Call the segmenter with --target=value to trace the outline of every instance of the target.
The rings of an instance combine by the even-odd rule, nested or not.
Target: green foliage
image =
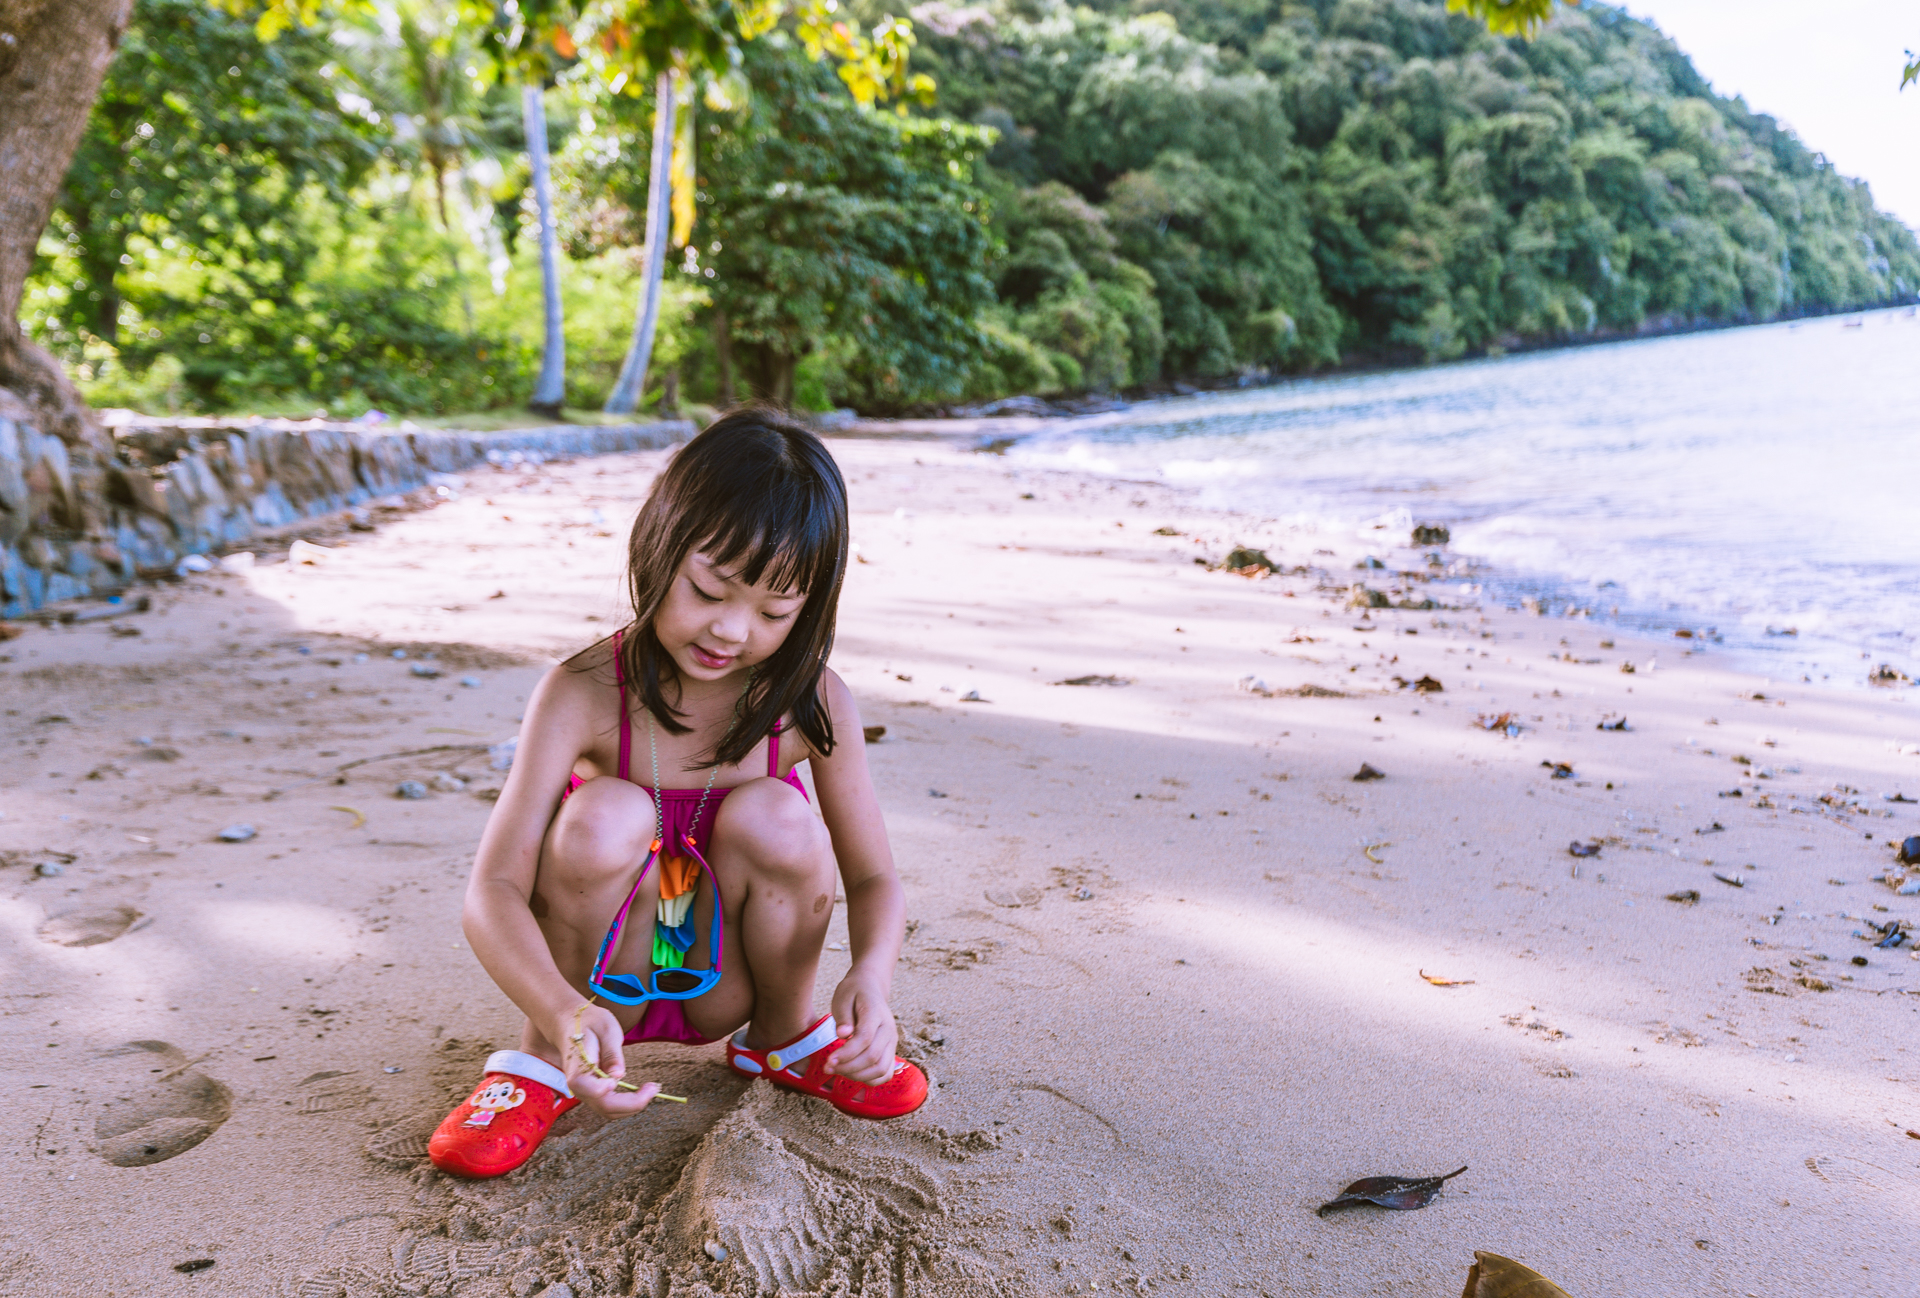
[[[1089,387],[1111,379],[1112,332],[1086,292],[1113,274],[1080,261],[1111,256],[1151,277],[1163,377],[1213,377],[1301,369],[1356,356],[1442,360],[1491,346],[1907,300],[1920,288],[1920,248],[1905,227],[1874,210],[1865,186],[1844,178],[1771,119],[1713,94],[1682,53],[1652,28],[1602,4],[1554,10],[1547,0],[1168,0],[1147,16],[1119,0],[1073,8],[1054,0],[923,11],[922,60],[941,80],[944,109],[1000,130],[988,166],[1008,255],[998,275],[1003,322],[1048,356],[1072,359]],[[1064,194],[1084,208],[1072,227],[1024,215],[1031,202],[1060,212]],[[1068,229],[1099,229],[1112,242],[1093,254]],[[1156,370],[1136,353],[1126,381],[1151,380]]]
[[[192,0],[142,0],[102,89],[63,187],[54,228],[84,285],[67,281],[79,293],[60,328],[83,329],[111,343],[118,336],[129,242],[139,235],[162,240],[218,262],[262,296],[299,279],[315,250],[286,218],[310,185],[340,200],[373,164],[378,150],[374,124],[343,111],[337,92],[347,88],[323,35],[305,32],[267,47],[256,38],[252,26]]]
[[[1465,13],[1484,22],[1494,35],[1532,37],[1552,15],[1554,0],[1447,0],[1447,8],[1450,12]]]
[[[140,0],[26,290],[27,328],[69,362],[94,401],[165,408],[429,412],[522,402],[538,358],[540,317],[516,96],[497,71],[553,77],[547,97],[563,245],[570,404],[599,405],[631,334],[651,121],[649,59],[682,47],[698,80],[706,46],[676,45],[683,21],[709,24],[720,59],[695,118],[698,222],[691,247],[670,271],[651,370],[700,400],[759,392],[815,409],[848,403],[879,410],[1024,392],[1059,394],[1253,378],[1355,360],[1442,360],[1500,347],[1913,299],[1920,277],[1915,237],[1779,124],[1713,92],[1680,51],[1651,28],[1604,4],[1552,8],[1546,0],[999,0],[964,8],[923,5],[911,30],[879,12],[880,0],[848,0],[836,33],[821,0],[694,10],[625,0],[350,0],[325,31],[310,0]],[[903,59],[916,40],[914,62],[939,76],[942,115],[905,116],[861,106],[914,91]],[[298,20],[262,45],[254,21]]]
[[[863,109],[781,34],[748,46],[741,69],[753,91],[743,104],[702,115],[699,128],[699,232],[670,278],[700,283],[711,296],[712,316],[740,380],[739,389],[790,401],[795,395],[800,363],[831,343],[840,359],[815,368],[816,381],[835,384],[829,398],[883,408],[959,396],[987,344],[977,318],[993,299],[985,272],[992,250],[972,172],[990,137],[984,131],[940,119],[904,118]],[[644,211],[644,159],[636,148],[624,148],[584,188],[616,194],[628,212]],[[718,388],[726,379],[714,372],[707,381]],[[631,239],[638,221],[625,223]]]

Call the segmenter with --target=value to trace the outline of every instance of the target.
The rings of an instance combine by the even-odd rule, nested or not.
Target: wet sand
[[[499,774],[487,762],[544,666],[619,625],[624,532],[659,453],[469,475],[457,499],[318,539],[328,553],[192,578],[116,624],[28,629],[0,647],[1,1073],[13,1102],[0,1122],[14,1205],[0,1229],[0,1292],[26,1294],[755,1294],[1458,1294],[1476,1248],[1520,1258],[1575,1294],[1910,1294],[1920,1170],[1920,962],[1851,935],[1920,909],[1876,881],[1916,817],[1882,793],[1920,797],[1920,720],[1901,692],[1849,693],[1746,676],[1679,641],[1637,643],[1594,624],[1488,609],[1347,611],[1344,589],[1371,543],[1206,512],[1165,487],[1025,471],[943,441],[836,440],[854,494],[856,543],[834,663],[885,738],[870,751],[913,917],[894,1006],[937,1091],[920,1115],[877,1127],[732,1079],[713,1050],[633,1049],[632,1066],[694,1100],[612,1124],[573,1114],[531,1166],[497,1183],[458,1184],[421,1163],[423,1138],[518,1021],[463,946],[458,897]],[[1420,1212],[1312,1211],[1359,1176],[1445,1173],[1470,1168]],[[1293,574],[1253,580],[1193,563],[1257,545]],[[1518,736],[1473,724],[1513,712]],[[847,957],[829,950],[822,996]]]

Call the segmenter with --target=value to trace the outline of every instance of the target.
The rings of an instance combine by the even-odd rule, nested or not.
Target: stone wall
[[[111,594],[143,577],[170,573],[182,557],[234,547],[262,533],[428,485],[436,476],[513,458],[555,459],[662,448],[692,436],[691,423],[669,422],[590,427],[557,426],[498,433],[397,429],[318,422],[143,421],[112,430],[113,463],[92,463],[101,453],[40,432],[18,401],[0,399],[0,617],[19,617],[55,600]]]

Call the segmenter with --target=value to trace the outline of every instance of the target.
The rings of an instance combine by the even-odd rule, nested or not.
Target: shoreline
[[[543,667],[618,625],[624,528],[661,452],[465,474],[456,499],[327,542],[323,555],[192,577],[120,623],[34,628],[0,647],[0,747],[35,754],[0,770],[0,938],[15,969],[0,1068],[26,1103],[0,1118],[19,1170],[48,1206],[0,1227],[0,1256],[30,1292],[149,1293],[192,1258],[211,1293],[421,1288],[475,1298],[630,1290],[637,1277],[687,1293],[818,1292],[882,1260],[908,1294],[1457,1292],[1475,1248],[1516,1257],[1572,1292],[1771,1293],[1784,1273],[1819,1291],[1903,1295],[1920,1247],[1883,1227],[1886,1207],[1920,1184],[1920,1076],[1906,1046],[1920,964],[1851,935],[1865,923],[1920,922],[1920,900],[1873,881],[1917,818],[1882,792],[1920,798],[1920,729],[1886,700],[1761,678],[1589,623],[1490,609],[1345,609],[1362,544],[1198,507],[1195,493],[1002,462],[931,441],[831,439],[853,491],[855,543],[833,663],[884,740],[867,749],[909,897],[910,934],[893,995],[905,1046],[938,1084],[928,1109],[895,1125],[851,1124],[729,1078],[712,1051],[634,1048],[629,1061],[694,1102],[618,1124],[571,1114],[532,1166],[500,1182],[460,1186],[421,1168],[417,1143],[518,1020],[463,947],[457,901],[498,774],[485,761]],[[226,1092],[181,1120],[210,1126],[200,1143],[145,1167],[105,1162],[129,1098],[153,1094],[149,1060]],[[1312,1212],[1359,1176],[1439,1174],[1472,1168],[1420,1212]],[[1303,572],[1254,580],[1205,567],[1238,543]],[[466,787],[403,801],[394,785],[450,770]],[[827,951],[821,994],[849,957]],[[1511,713],[1517,736],[1476,725]]]

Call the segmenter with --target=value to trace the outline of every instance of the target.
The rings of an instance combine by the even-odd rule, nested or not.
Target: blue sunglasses
[[[724,921],[720,890],[712,870],[688,834],[683,836],[684,844],[711,883],[715,902],[710,937],[710,967],[706,969],[658,968],[646,982],[636,975],[607,974],[604,967],[618,942],[634,900],[643,882],[660,858],[661,840],[653,840],[646,862],[605,937],[588,980],[592,992],[616,1004],[634,1006],[653,1000],[685,1001],[699,997],[716,987],[723,977]]]

